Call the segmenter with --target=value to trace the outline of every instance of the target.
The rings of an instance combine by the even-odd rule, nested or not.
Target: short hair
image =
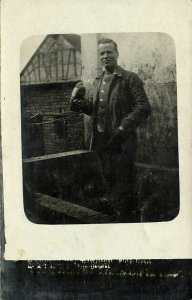
[[[109,43],[113,44],[115,50],[118,54],[118,50],[117,43],[111,39],[107,38],[102,38],[98,40],[98,47],[100,43],[101,44],[104,44]]]

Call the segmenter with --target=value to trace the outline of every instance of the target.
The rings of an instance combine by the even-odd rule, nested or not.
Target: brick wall
[[[44,146],[45,154],[57,153],[65,151],[83,149],[84,147],[84,132],[83,119],[83,115],[68,112],[68,114],[48,115],[43,115],[43,130]]]
[[[45,154],[56,153],[71,150],[82,149],[84,146],[84,127],[83,116],[70,111],[70,107],[69,102],[72,90],[76,82],[70,82],[68,83],[35,85],[25,86],[21,86],[21,99],[22,115],[24,116],[29,115],[27,123],[26,121],[26,117],[22,119],[22,126],[23,148],[28,150],[23,152],[25,157],[34,156]],[[34,144],[38,145],[39,141],[36,137],[43,136],[43,145],[40,147],[36,147],[34,152]],[[36,115],[41,116],[41,122],[37,121],[37,117],[32,117]],[[26,146],[26,140],[28,141]],[[31,144],[31,147],[28,145]]]
[[[43,137],[42,124],[41,126],[37,125],[33,125],[36,124],[42,123],[42,116],[38,115],[33,118],[27,117],[24,118],[22,124],[22,138],[23,152],[23,156],[24,158],[34,156],[39,156],[44,154],[44,146]]]
[[[26,86],[22,86],[21,88],[21,92],[22,106],[25,111],[29,111],[33,115],[40,111],[43,113],[58,113],[62,111],[60,110],[64,110],[65,112],[70,111],[69,104],[70,95],[75,83],[70,82],[70,83],[53,84],[32,85]]]

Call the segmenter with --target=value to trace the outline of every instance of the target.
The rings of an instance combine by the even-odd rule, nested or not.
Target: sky
[[[38,36],[33,36],[29,37],[23,41],[21,48],[20,59],[20,71],[24,70],[23,69],[30,59],[41,43],[46,36],[47,35],[36,35]]]

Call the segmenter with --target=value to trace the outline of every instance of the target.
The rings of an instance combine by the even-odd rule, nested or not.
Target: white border
[[[15,260],[39,260],[106,259],[192,258],[192,169],[191,165],[192,151],[192,89],[191,85],[192,81],[192,1],[151,0],[145,1],[127,0],[91,0],[64,0],[31,0],[2,0],[2,7],[2,141],[4,190],[5,224],[6,250],[4,259]],[[23,40],[28,37],[34,35],[57,33],[87,33],[91,32],[161,32],[169,34],[174,40],[176,46],[177,72],[179,146],[180,166],[180,200],[181,204],[179,216],[171,222],[134,224],[80,225],[36,225],[27,220],[23,211],[22,188],[20,114],[20,96],[19,92],[20,82],[19,76],[20,70],[20,48]]]

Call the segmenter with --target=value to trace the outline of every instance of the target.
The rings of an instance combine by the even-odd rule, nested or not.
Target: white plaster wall
[[[91,86],[98,69],[98,63],[97,46],[97,42],[100,36],[101,35],[95,34],[85,34],[81,35],[81,49],[82,69],[82,80],[86,88],[87,96],[88,97]],[[91,119],[88,115],[84,115],[84,128],[85,148],[89,148],[90,144],[91,136],[92,129],[91,131]]]

